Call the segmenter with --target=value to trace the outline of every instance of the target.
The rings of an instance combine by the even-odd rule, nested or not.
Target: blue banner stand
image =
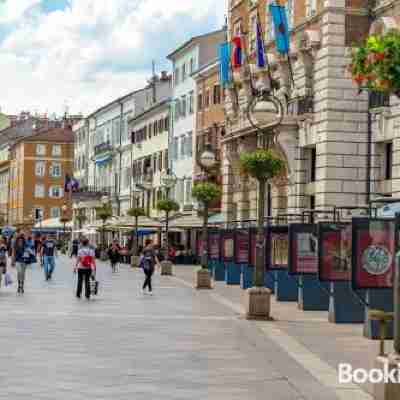
[[[216,260],[214,266],[213,273],[213,277],[214,281],[224,281],[225,279],[225,267],[224,262]]]
[[[241,269],[240,265],[239,265],[234,262],[229,262],[225,263],[225,280],[227,285],[240,285],[241,281]]]
[[[379,321],[370,320],[368,316],[368,311],[373,309],[380,310],[387,312],[393,312],[394,308],[393,289],[377,289],[375,290],[371,289],[366,291],[366,303],[370,306],[365,308],[364,337],[374,340],[380,340]],[[394,330],[393,321],[387,324],[386,332],[386,336],[387,340],[393,340]]]
[[[330,287],[330,292],[331,294],[329,306],[329,315],[328,320],[332,323],[363,323],[365,318],[364,305],[357,299],[356,295],[352,290],[349,282],[331,282]],[[365,298],[365,291],[358,292],[361,297]]]
[[[269,271],[268,273],[266,270],[265,275],[265,287],[271,290],[272,294],[274,294],[275,290],[275,275],[273,271]]]
[[[297,277],[293,276],[289,276],[287,270],[281,270],[273,272],[275,276],[275,296],[277,301],[286,302],[294,302],[298,300],[298,282]]]
[[[319,282],[317,275],[304,275],[299,277],[298,304],[299,309],[306,311],[329,311],[329,287],[327,284]],[[326,291],[321,286],[321,285],[326,286]]]
[[[242,289],[247,289],[252,287],[253,285],[254,267],[251,266],[247,264],[242,264],[241,267],[241,276],[240,285]]]

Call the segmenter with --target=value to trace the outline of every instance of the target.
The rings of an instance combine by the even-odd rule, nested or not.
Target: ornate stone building
[[[239,155],[245,151],[256,149],[260,144],[256,131],[247,118],[249,106],[252,101],[252,87],[263,86],[265,71],[259,71],[251,62],[255,49],[254,36],[257,11],[264,30],[266,47],[273,77],[279,82],[280,87],[275,93],[283,105],[284,115],[282,122],[274,131],[272,147],[286,160],[287,168],[285,176],[273,182],[267,194],[267,214],[275,215],[279,213],[298,213],[306,209],[331,209],[335,206],[364,206],[371,197],[398,191],[392,178],[392,156],[396,165],[396,141],[390,144],[395,134],[396,124],[393,120],[393,107],[380,108],[390,100],[371,95],[371,105],[373,136],[369,135],[368,112],[368,97],[366,93],[359,94],[347,71],[351,53],[351,46],[361,42],[369,33],[383,26],[396,24],[397,18],[382,18],[382,12],[392,15],[398,1],[377,1],[371,6],[371,2],[362,0],[323,0],[318,1],[298,0],[286,1],[291,35],[290,68],[287,57],[282,57],[274,48],[274,36],[270,17],[266,11],[270,0],[248,1],[229,1],[228,35],[230,39],[241,31],[248,61],[233,76],[233,81],[226,89],[226,105],[227,134],[223,140],[223,176],[224,182],[223,211],[227,220],[240,220],[255,219],[257,199],[256,183],[241,176],[239,172]],[[272,112],[268,119],[258,125],[265,128],[277,118]],[[398,100],[391,97],[389,105],[398,105]]]

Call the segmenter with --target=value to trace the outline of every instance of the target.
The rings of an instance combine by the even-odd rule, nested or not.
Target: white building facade
[[[191,212],[193,208],[192,189],[193,185],[194,163],[196,116],[196,84],[191,75],[212,60],[216,58],[218,49],[218,44],[223,42],[224,38],[224,31],[217,31],[191,39],[168,56],[173,65],[173,93],[171,105],[171,129],[170,142],[171,164],[172,170],[178,179],[174,195],[175,199],[181,206],[183,211]]]

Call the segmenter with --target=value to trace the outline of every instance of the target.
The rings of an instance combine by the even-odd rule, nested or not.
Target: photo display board
[[[235,237],[234,231],[230,230],[225,230],[221,232],[221,257],[222,261],[226,262],[230,262],[234,260],[234,235]]]
[[[235,264],[248,264],[250,256],[250,229],[239,229],[235,231]]]
[[[221,236],[219,231],[209,231],[208,236],[208,245],[209,259],[218,260],[220,259],[220,249],[221,247],[220,242],[220,238]]]
[[[318,226],[318,273],[320,281],[330,282],[351,281],[352,244],[352,225],[349,223],[333,223],[321,222]]]
[[[393,283],[395,263],[395,221],[390,219],[353,218],[352,223],[352,285],[353,289],[384,289],[393,287]]]
[[[267,270],[273,271],[274,270],[288,269],[289,238],[289,231],[288,226],[270,226],[267,231],[267,251],[266,264]]]
[[[289,273],[293,275],[297,275],[318,274],[318,242],[316,232],[316,225],[310,224],[291,224],[289,227],[289,256],[288,260],[289,268]]]

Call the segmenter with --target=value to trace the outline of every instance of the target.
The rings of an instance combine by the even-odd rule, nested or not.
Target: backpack
[[[90,255],[83,255],[85,256],[81,257],[81,265],[86,268],[91,268],[91,267],[93,263],[93,257]]]

